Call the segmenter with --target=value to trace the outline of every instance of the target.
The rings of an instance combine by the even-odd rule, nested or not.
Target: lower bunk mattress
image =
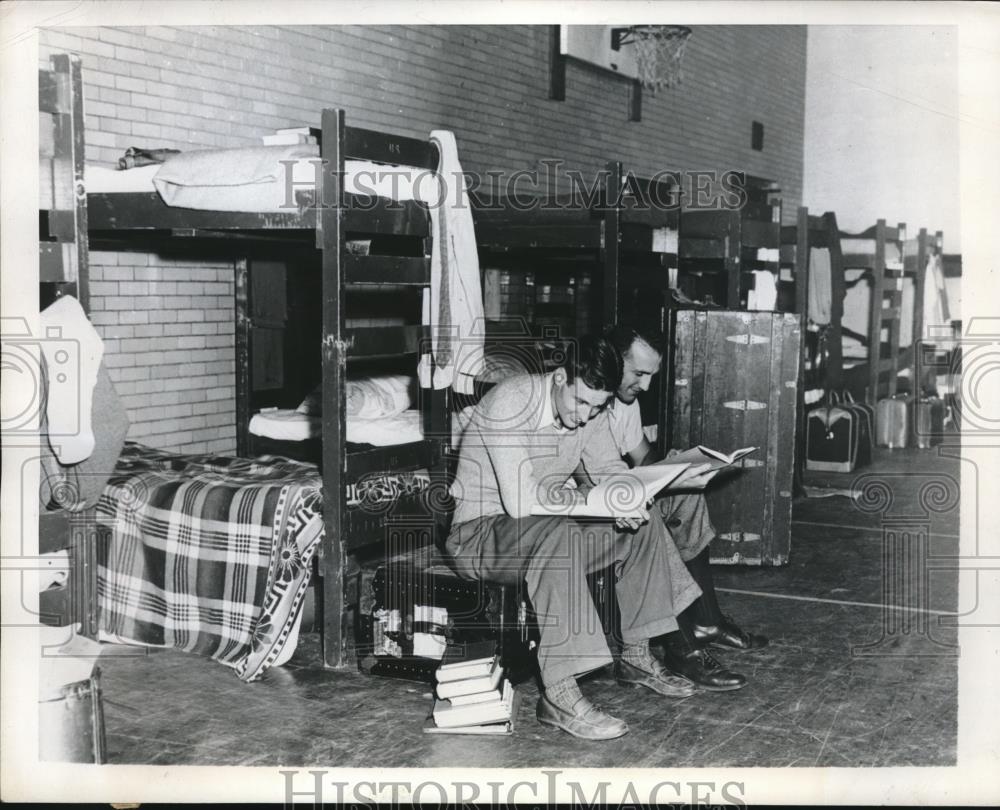
[[[242,680],[255,680],[280,657],[287,658],[286,641],[296,636],[302,603],[310,581],[311,563],[322,535],[321,478],[314,466],[281,459],[248,459],[195,455],[177,455],[128,442],[97,506],[97,521],[110,529],[108,544],[99,551],[98,602],[101,632],[117,640],[151,646],[170,647],[210,657],[233,668]]]

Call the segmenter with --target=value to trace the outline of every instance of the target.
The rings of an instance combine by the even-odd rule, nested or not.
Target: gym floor
[[[873,465],[857,473],[807,480],[828,492],[854,485],[866,493],[857,503],[841,495],[798,499],[795,504],[790,564],[773,569],[715,568],[722,608],[746,627],[770,636],[771,645],[757,652],[719,654],[720,660],[749,677],[748,687],[730,693],[702,693],[677,701],[618,687],[606,669],[582,681],[583,693],[630,725],[628,736],[605,743],[584,742],[538,723],[533,714],[538,691],[532,680],[518,686],[521,699],[515,732],[509,737],[426,735],[420,731],[432,701],[425,684],[321,669],[317,636],[304,634],[292,662],[251,684],[240,683],[230,670],[209,660],[170,651],[100,657],[109,763],[347,767],[473,767],[946,766],[956,762],[958,640],[948,617],[959,610],[957,573],[933,562],[958,554],[958,462],[933,450],[878,451]]]

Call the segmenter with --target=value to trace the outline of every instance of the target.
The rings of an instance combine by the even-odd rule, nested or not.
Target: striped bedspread
[[[241,679],[254,680],[276,659],[297,618],[310,578],[311,561],[322,534],[320,477],[314,466],[275,457],[252,460],[214,456],[176,455],[128,442],[97,507],[98,521],[111,528],[111,538],[100,559],[98,588],[101,629],[129,642],[174,648],[205,655],[234,668]]]

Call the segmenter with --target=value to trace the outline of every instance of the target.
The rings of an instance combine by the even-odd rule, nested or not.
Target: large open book
[[[751,447],[738,449],[728,454],[700,445],[683,452],[669,456],[662,461],[661,465],[671,465],[679,463],[685,463],[694,466],[709,464],[712,471],[733,465],[746,456],[756,451],[758,447]]]
[[[567,503],[538,504],[531,509],[531,515],[558,515],[574,517],[616,518],[641,516],[648,502],[661,490],[679,476],[691,464],[687,463],[676,463],[673,458],[665,463],[634,468],[628,471],[608,476],[588,492],[585,503],[570,503],[571,491],[567,491]]]

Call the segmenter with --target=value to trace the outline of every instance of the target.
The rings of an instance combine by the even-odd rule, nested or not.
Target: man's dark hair
[[[623,372],[623,361],[621,355],[612,342],[606,338],[587,335],[576,341],[571,341],[567,346],[567,359],[564,367],[567,374],[567,382],[571,383],[578,379],[595,391],[615,392],[621,383]]]
[[[664,349],[664,337],[662,332],[644,329],[639,330],[626,325],[620,324],[612,327],[605,332],[604,337],[611,342],[623,357],[627,354],[636,340],[640,340],[648,345],[656,351],[662,353]]]

